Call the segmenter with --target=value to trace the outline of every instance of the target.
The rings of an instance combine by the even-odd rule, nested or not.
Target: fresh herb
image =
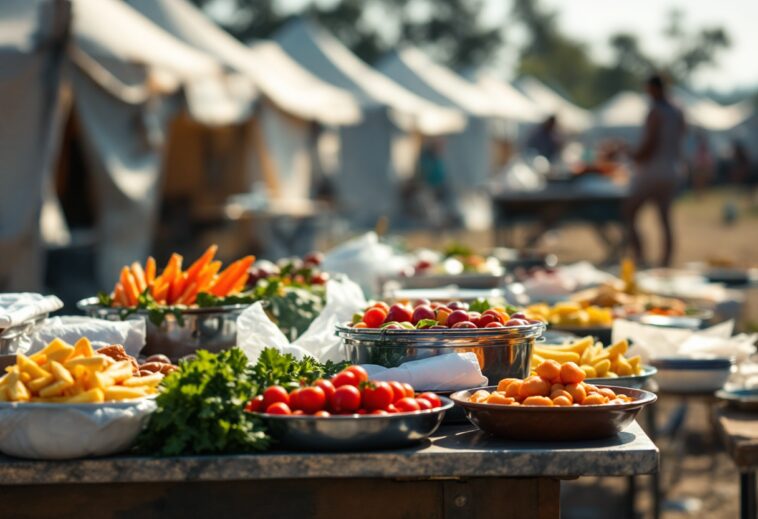
[[[97,294],[98,303],[102,306],[110,307],[113,303],[113,299],[108,293],[100,291]]]
[[[138,436],[137,447],[140,452],[168,456],[188,454],[207,454],[247,452],[265,449],[270,441],[262,426],[255,416],[244,411],[245,403],[257,392],[258,386],[247,363],[246,355],[238,347],[216,354],[199,349],[196,359],[180,363],[180,369],[167,376],[162,383],[163,389],[157,399],[157,410],[151,415],[146,427]]]
[[[416,324],[416,328],[418,329],[422,329],[429,328],[438,324],[437,320],[431,319],[422,319]]]
[[[196,301],[197,306],[203,308],[228,306],[229,305],[249,305],[260,299],[254,292],[245,292],[222,297],[219,297],[209,293],[202,292],[197,294]]]
[[[478,298],[469,304],[469,311],[482,313],[487,310],[491,308],[490,302],[485,298]]]
[[[267,387],[274,385],[280,385],[288,389],[299,387],[301,383],[309,384],[320,378],[329,378],[349,365],[348,362],[335,363],[330,361],[322,364],[311,357],[305,357],[301,360],[297,360],[293,355],[282,353],[274,348],[266,348],[261,353],[257,363],[250,368],[251,378],[261,391]]]

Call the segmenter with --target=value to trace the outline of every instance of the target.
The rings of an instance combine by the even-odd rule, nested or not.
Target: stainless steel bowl
[[[587,378],[585,382],[597,385],[611,385],[621,387],[640,389],[644,387],[648,380],[658,372],[657,368],[647,365],[643,365],[640,374],[631,376],[607,377]]]
[[[258,414],[265,423],[271,436],[276,440],[279,447],[296,450],[325,451],[340,451],[373,450],[404,447],[427,438],[437,430],[447,410],[453,408],[453,402],[445,397],[440,397],[443,405],[438,408],[410,413],[403,413],[383,415],[358,415],[319,417],[305,415],[291,416],[264,414]]]
[[[452,353],[472,352],[476,354],[482,372],[492,383],[505,378],[526,378],[529,374],[530,362],[534,342],[545,332],[545,324],[538,323],[525,326],[501,328],[428,330],[403,330],[357,329],[344,325],[337,325],[337,335],[342,338],[349,362],[360,364],[375,364],[387,367],[396,367],[406,362]]]
[[[162,353],[175,362],[182,357],[194,353],[198,348],[216,352],[232,347],[237,344],[237,330],[236,319],[248,305],[232,305],[214,308],[188,308],[181,311],[179,316],[168,313],[160,325],[153,324],[146,310],[140,310],[126,315],[123,308],[103,307],[96,298],[88,298],[78,302],[77,307],[89,316],[113,321],[127,319],[144,319],[146,323],[146,347],[140,352],[146,356]]]

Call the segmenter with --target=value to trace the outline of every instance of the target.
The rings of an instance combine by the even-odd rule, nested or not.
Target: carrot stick
[[[249,272],[245,271],[242,276],[239,277],[233,285],[228,294],[235,294],[241,292],[245,288],[247,281],[249,277]]]
[[[183,258],[180,254],[173,253],[170,258],[162,274],[163,279],[169,282],[173,280],[176,275],[176,273],[181,271],[181,267]]]
[[[118,281],[115,286],[114,295],[113,299],[114,299],[115,306],[121,306],[123,307],[128,306],[128,300],[125,294],[123,285]]]
[[[210,292],[214,295],[221,297],[227,295],[232,286],[241,275],[246,272],[254,260],[254,256],[248,256],[231,264],[225,271],[221,273],[216,281],[211,288]]]
[[[177,303],[182,304],[192,304],[196,298],[198,285],[196,281],[187,284],[187,286],[182,294],[178,299]]]
[[[154,258],[151,256],[146,260],[145,273],[145,280],[147,285],[150,286],[152,285],[155,279],[156,273],[156,263]]]
[[[169,284],[165,281],[161,279],[160,283],[156,282],[154,285],[153,297],[155,301],[160,303],[165,304],[167,295],[168,294]]]
[[[129,306],[133,306],[137,304],[139,293],[135,283],[134,278],[131,273],[129,267],[123,266],[121,273],[120,280],[125,292],[128,299]]]
[[[214,277],[220,269],[222,264],[221,261],[216,260],[209,263],[201,272],[198,277],[198,292],[202,292],[209,288],[214,279]]]
[[[213,244],[203,253],[204,254],[192,264],[187,271],[187,279],[188,283],[195,281],[205,266],[207,266],[213,259],[217,251],[218,247],[217,245]]]
[[[186,285],[187,275],[186,273],[179,271],[174,277],[173,281],[170,284],[169,291],[167,299],[171,304],[177,303],[183,292],[185,285]]]
[[[145,274],[141,265],[137,262],[133,262],[131,266],[131,272],[134,277],[137,288],[140,294],[147,288],[147,284],[145,278]]]

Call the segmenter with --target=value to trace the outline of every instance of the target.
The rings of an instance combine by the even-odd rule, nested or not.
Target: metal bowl
[[[594,337],[596,341],[600,341],[604,344],[610,344],[612,341],[612,326],[574,326],[550,325],[550,330],[568,333],[576,335],[580,337],[589,336]]]
[[[716,397],[726,402],[731,407],[745,411],[758,412],[758,388],[742,388],[740,389],[721,389],[716,392]]]
[[[127,315],[123,314],[124,309],[101,306],[96,298],[88,298],[78,302],[76,306],[88,316],[114,321],[126,319],[144,319],[146,326],[146,345],[141,353],[146,356],[157,354],[164,354],[174,362],[187,355],[192,354],[198,349],[205,349],[215,353],[237,344],[237,328],[236,319],[248,305],[244,304],[205,308],[189,308],[181,310],[179,316],[168,314],[159,326],[150,321],[147,310],[138,310]]]
[[[357,415],[318,417],[305,415],[291,416],[264,414],[258,414],[266,425],[270,434],[278,443],[280,447],[294,450],[335,451],[373,450],[405,447],[427,438],[437,430],[447,410],[453,407],[452,400],[440,396],[443,406],[434,409],[414,412],[383,415]]]
[[[655,394],[644,390],[612,386],[597,386],[611,388],[615,393],[629,395],[635,400],[629,403],[582,406],[555,406],[551,407],[537,406],[516,406],[474,403],[468,401],[473,391],[467,390],[455,393],[450,397],[457,405],[463,407],[470,421],[479,428],[496,436],[509,439],[528,441],[579,441],[599,439],[615,436],[632,422],[642,407],[655,402],[657,398]],[[497,390],[496,385],[484,389],[491,391]]]
[[[650,378],[656,374],[658,370],[653,366],[647,365],[643,365],[640,374],[631,376],[621,376],[613,378],[607,377],[586,379],[586,382],[595,385],[611,384],[615,386],[640,389],[645,385]]]
[[[482,373],[491,381],[498,381],[504,378],[524,378],[529,375],[530,360],[534,343],[544,332],[546,326],[540,322],[526,326],[502,328],[427,330],[355,329],[345,325],[337,325],[337,334],[343,341],[349,362],[357,364],[374,364],[390,368],[398,366],[406,362],[452,353],[474,352],[477,357]]]

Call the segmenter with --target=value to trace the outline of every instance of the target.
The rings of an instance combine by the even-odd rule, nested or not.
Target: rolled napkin
[[[484,386],[488,383],[488,379],[482,373],[476,355],[472,352],[452,353],[407,362],[395,368],[388,368],[371,364],[363,365],[372,380],[391,381],[397,381],[411,384],[418,391],[453,391]]]
[[[0,295],[0,330],[19,325],[27,322],[36,318],[58,310],[63,307],[63,302],[56,296],[45,296],[35,293],[6,293]]]

